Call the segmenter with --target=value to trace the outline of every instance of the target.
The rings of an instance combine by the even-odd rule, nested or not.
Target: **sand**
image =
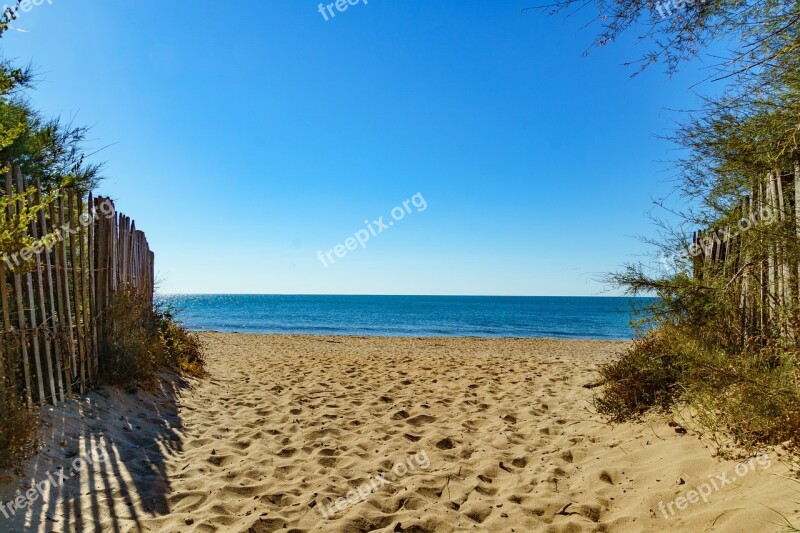
[[[652,415],[640,422],[609,426],[591,408],[598,365],[626,348],[626,342],[534,339],[398,339],[349,337],[273,336],[203,333],[208,352],[208,379],[186,381],[166,375],[157,393],[128,393],[107,388],[43,413],[44,448],[21,467],[22,482],[8,472],[0,480],[0,501],[6,502],[38,482],[44,494],[9,519],[0,514],[0,531],[231,531],[434,532],[467,531],[780,531],[780,511],[799,525],[798,484],[790,479],[779,448],[743,463],[716,459],[712,449],[694,434],[669,425],[670,417]],[[71,475],[75,459],[83,456],[93,458],[78,473]]]

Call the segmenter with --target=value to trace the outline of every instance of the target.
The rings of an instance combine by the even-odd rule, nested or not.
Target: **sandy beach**
[[[0,513],[0,531],[226,531],[438,532],[461,531],[780,531],[780,511],[798,524],[798,484],[789,479],[780,448],[749,460],[725,461],[713,457],[713,450],[696,436],[670,425],[671,418],[653,415],[636,424],[608,425],[591,408],[598,365],[626,348],[628,342],[536,339],[426,339],[253,335],[204,333],[209,377],[190,381],[167,376],[156,393],[101,390],[45,412],[42,423],[45,447],[20,468],[22,481],[11,471],[0,477],[0,502],[7,503],[31,487],[22,510]]]

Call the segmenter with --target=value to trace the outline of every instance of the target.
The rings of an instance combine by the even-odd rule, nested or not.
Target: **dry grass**
[[[596,399],[597,409],[614,421],[620,421],[634,417],[651,408],[668,408],[679,402],[689,407],[700,427],[710,435],[725,436],[717,442],[733,440],[736,447],[754,449],[764,445],[786,444],[793,447],[800,447],[800,389],[798,385],[799,371],[797,353],[773,346],[752,352],[733,352],[704,343],[687,334],[685,329],[664,326],[637,341],[628,353],[603,368],[604,388]]]
[[[22,456],[32,449],[38,424],[38,420],[34,411],[27,408],[12,389],[0,385],[0,470],[13,465]]]
[[[762,445],[775,445],[783,443],[793,447],[800,446],[800,390],[797,386],[798,368],[793,354],[777,349],[765,349],[755,353],[727,354],[719,350],[710,350],[703,353],[703,357],[695,361],[684,381],[686,399],[698,413],[698,420],[709,430],[730,435],[737,444],[752,448]]]
[[[204,375],[204,362],[199,339],[180,325],[169,310],[157,309],[146,299],[136,296],[134,292],[122,290],[118,293],[104,315],[104,323],[113,324],[113,328],[103,336],[108,340],[100,347],[104,356],[101,366],[101,378],[108,383],[120,385],[143,384],[155,385],[158,371],[167,368],[174,370],[183,374],[198,377]]]
[[[595,406],[599,412],[607,416],[614,421],[622,421],[642,414],[650,408],[669,408],[679,395],[678,385],[681,379],[684,368],[680,357],[663,331],[656,330],[650,333],[635,342],[631,349],[619,359],[608,364],[601,369],[601,375],[605,386],[601,395],[595,398]]]
[[[202,346],[198,337],[188,331],[178,323],[170,311],[162,311],[157,314],[163,344],[165,352],[165,362],[182,374],[194,377],[203,377],[206,373]]]

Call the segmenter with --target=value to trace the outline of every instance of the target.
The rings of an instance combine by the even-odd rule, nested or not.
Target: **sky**
[[[34,65],[40,82],[29,97],[43,113],[92,127],[88,149],[105,166],[98,192],[107,196],[145,232],[154,251],[160,293],[329,294],[616,295],[598,279],[652,250],[636,237],[655,233],[649,218],[653,199],[671,191],[673,147],[664,139],[680,116],[673,110],[697,108],[699,101],[691,86],[705,75],[699,63],[670,78],[657,66],[634,78],[624,64],[646,52],[632,34],[619,42],[583,55],[595,34],[579,16],[569,20],[523,11],[532,1],[440,0],[361,0],[333,17],[319,13],[317,0],[242,0],[237,2],[126,0],[46,0],[21,16],[1,41],[3,56]]]

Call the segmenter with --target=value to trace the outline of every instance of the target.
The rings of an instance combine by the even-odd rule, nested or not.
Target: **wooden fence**
[[[57,404],[73,392],[82,393],[95,382],[103,359],[102,347],[112,328],[104,313],[120,290],[134,291],[152,302],[154,290],[154,257],[143,232],[137,231],[132,219],[116,213],[113,202],[108,198],[88,196],[71,189],[63,190],[54,195],[35,184],[28,184],[17,167],[5,174],[3,194],[10,198],[16,193],[20,200],[10,203],[5,213],[0,213],[0,228],[33,205],[46,205],[25,230],[36,244],[0,257],[0,303],[2,307],[2,330],[0,334],[0,386],[9,386],[19,392],[29,405],[50,403]]]
[[[738,327],[743,345],[750,338],[765,339],[769,336],[785,336],[795,338],[799,324],[793,324],[794,316],[800,316],[800,163],[796,163],[794,171],[774,172],[762,183],[753,184],[749,195],[744,196],[725,224],[693,233],[693,269],[695,279],[702,281],[715,278],[724,280],[724,286],[738,306],[740,316]]]

